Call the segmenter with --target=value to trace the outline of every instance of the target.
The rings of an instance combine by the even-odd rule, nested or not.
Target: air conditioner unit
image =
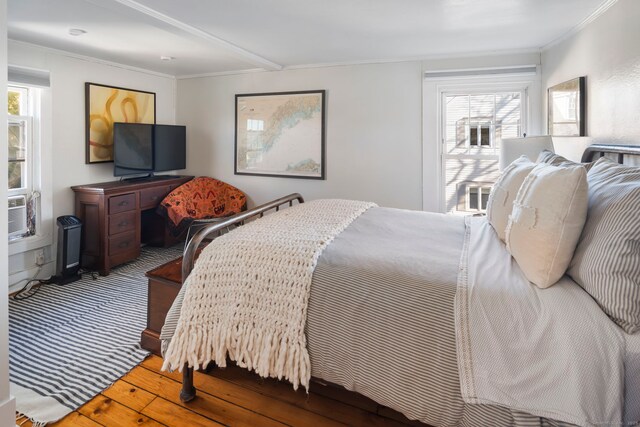
[[[26,196],[14,196],[8,198],[8,233],[9,237],[20,236],[28,232],[27,221],[27,215]]]

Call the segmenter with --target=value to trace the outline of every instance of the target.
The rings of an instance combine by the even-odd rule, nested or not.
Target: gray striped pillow
[[[548,150],[543,150],[539,155],[535,163],[543,163],[550,164],[554,166],[559,166],[563,167],[568,166],[580,165],[584,166],[587,171],[588,172],[595,163],[579,163],[569,160],[564,157],[552,152]]]
[[[609,317],[628,333],[640,332],[640,168],[619,165],[601,157],[588,172],[589,192],[588,218],[569,269],[568,274],[594,298]]]

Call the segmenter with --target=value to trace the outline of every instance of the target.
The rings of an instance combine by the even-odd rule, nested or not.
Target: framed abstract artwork
[[[155,124],[156,114],[155,93],[91,83],[87,82],[85,86],[85,103],[86,153],[86,163],[100,163],[113,161],[113,123],[120,122]]]
[[[552,136],[586,136],[586,77],[579,77],[548,88],[548,134]]]
[[[235,164],[234,172],[238,175],[253,175],[313,179],[325,179],[325,91],[321,90],[307,91],[251,94],[236,94]]]

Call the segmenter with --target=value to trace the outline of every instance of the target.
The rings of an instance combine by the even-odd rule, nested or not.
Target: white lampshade
[[[513,138],[503,139],[501,143],[499,168],[502,170],[520,156],[525,155],[532,161],[536,160],[540,152],[546,149],[562,156],[569,160],[580,163],[582,154],[586,148],[593,142],[591,137],[555,137],[547,136],[532,136],[521,138]]]
[[[554,151],[553,141],[551,136],[532,136],[534,137],[514,138],[506,138],[501,141],[499,168],[502,170],[511,163],[522,155],[526,155],[530,160],[535,161],[541,151],[545,150]]]

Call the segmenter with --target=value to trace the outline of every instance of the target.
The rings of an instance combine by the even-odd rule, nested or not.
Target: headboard
[[[605,154],[617,154],[617,160],[620,164],[624,163],[624,156],[629,155],[640,156],[640,145],[620,145],[598,144],[593,144],[586,148],[582,156],[582,162],[589,162],[594,161],[597,154],[601,157],[605,156]]]

